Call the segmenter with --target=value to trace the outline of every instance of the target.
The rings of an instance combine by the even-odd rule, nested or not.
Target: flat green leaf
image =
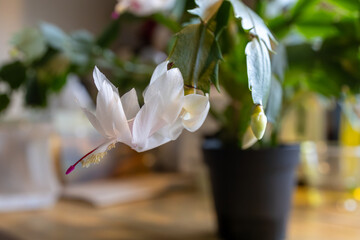
[[[177,32],[181,30],[181,26],[175,21],[171,18],[168,17],[161,13],[157,13],[153,15],[152,14],[152,18],[157,22],[161,24],[169,29],[173,32]]]
[[[39,82],[36,76],[32,76],[34,77],[29,78],[27,82],[25,101],[27,105],[32,106],[39,106],[43,107],[46,106],[47,102],[47,96],[48,88],[43,84]]]
[[[10,102],[9,96],[5,94],[0,94],[0,112],[1,112],[6,109]]]
[[[277,78],[273,76],[272,75],[270,92],[267,106],[266,107],[266,115],[268,119],[268,121],[272,123],[276,123],[278,119],[280,112],[282,104],[282,95],[283,95],[281,83],[276,79]]]
[[[15,61],[10,63],[3,66],[0,70],[0,79],[8,83],[9,85],[12,89],[16,89],[18,88],[25,82],[26,78],[26,67],[19,61]]]
[[[339,32],[337,28],[335,26],[331,25],[325,25],[312,23],[298,23],[296,26],[297,31],[302,34],[302,35],[308,39],[320,38],[324,39],[332,36],[336,36]]]
[[[168,59],[175,64],[175,67],[178,67],[182,73],[185,85],[189,85],[201,90],[207,94],[210,90],[210,86],[212,82],[219,91],[219,81],[218,77],[219,67],[219,63],[222,58],[221,50],[218,41],[223,30],[226,26],[229,18],[230,6],[229,2],[224,2],[218,9],[217,13],[206,25],[202,22],[195,24],[188,25],[182,29],[178,34],[173,49]]]
[[[120,21],[121,20],[117,19],[111,22],[100,35],[97,39],[96,41],[97,45],[98,45],[103,48],[109,47],[117,37],[119,33],[120,29]]]
[[[251,34],[252,34],[259,37],[266,45],[269,50],[272,50],[271,41],[276,42],[276,40],[261,18],[260,16],[259,16],[252,10],[244,4],[239,0],[229,0],[233,6],[234,12],[236,18],[241,18],[241,22],[242,26],[245,30],[249,30]]]
[[[11,41],[11,44],[13,44],[15,48],[22,52],[24,55],[26,61],[32,61],[39,58],[45,53],[46,49],[46,45],[44,37],[41,35],[39,30],[37,29],[26,29],[14,35]]]
[[[360,8],[360,1],[358,0],[328,0],[328,1],[336,6],[353,13],[356,15]]]
[[[46,23],[41,23],[40,25],[40,29],[46,41],[49,45],[55,49],[60,50],[64,50],[64,49],[66,45],[69,40],[68,38],[69,38],[61,29],[56,26],[52,24]]]
[[[173,49],[170,55],[169,60],[174,63],[175,67],[179,68],[183,76],[185,85],[193,86],[205,92],[209,92],[211,81],[215,81],[214,79],[217,75],[216,65],[221,58],[219,56],[219,51],[218,47],[214,47],[215,41],[214,33],[207,28],[204,24],[200,23],[201,24],[194,24],[186,26],[182,31],[177,34],[177,39]]]
[[[266,106],[267,101],[270,89],[271,77],[271,66],[269,53],[265,43],[261,40],[255,38],[247,44],[245,51],[247,59],[247,68],[249,88],[251,91],[253,102],[260,105]]]

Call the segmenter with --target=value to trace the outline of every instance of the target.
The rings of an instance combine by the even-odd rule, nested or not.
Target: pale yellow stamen
[[[102,158],[104,158],[107,153],[107,151],[111,150],[111,149],[115,148],[115,143],[113,143],[108,146],[106,151],[100,153],[94,154],[90,156],[86,159],[81,162],[82,163],[82,167],[86,167],[87,168],[92,164],[99,164]]]
[[[111,149],[115,148],[115,144],[117,143],[113,143],[111,144],[107,147],[107,151],[111,150]]]

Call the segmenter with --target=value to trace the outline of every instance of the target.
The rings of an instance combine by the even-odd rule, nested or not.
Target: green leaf
[[[46,106],[47,100],[47,94],[48,88],[43,84],[39,82],[36,76],[34,76],[27,80],[27,90],[26,94],[25,99],[26,104],[30,106],[42,106],[42,107]]]
[[[358,12],[360,7],[360,3],[359,0],[340,0],[342,1],[336,0],[329,0],[329,2],[330,2],[336,6],[354,13]]]
[[[161,24],[169,29],[173,32],[177,32],[181,30],[181,27],[177,22],[170,18],[166,16],[165,16],[161,13],[157,13],[152,16],[152,17],[155,21]]]
[[[276,41],[274,37],[270,31],[265,24],[261,17],[259,16],[252,10],[239,0],[229,0],[233,6],[234,12],[236,18],[241,18],[241,22],[243,29],[248,30],[252,34],[258,37],[264,42],[269,50],[272,50],[271,41],[269,40],[271,40],[276,43]]]
[[[0,77],[3,81],[7,82],[12,89],[16,89],[20,87],[25,81],[26,79],[26,67],[19,61],[15,61],[10,63],[3,66],[0,70]]]
[[[40,25],[40,29],[46,41],[49,45],[55,49],[60,50],[64,50],[66,45],[68,41],[69,40],[67,35],[59,28],[56,26],[52,24],[46,23],[41,23]]]
[[[1,112],[6,109],[10,102],[9,96],[5,94],[0,94],[0,112]]]
[[[26,61],[32,61],[39,58],[40,57],[45,53],[46,49],[46,45],[45,40],[38,29],[26,29],[14,35],[11,41],[11,42],[14,46],[16,48],[23,53]]]
[[[206,93],[208,93],[210,89],[210,85],[212,81],[216,83],[217,72],[216,68],[219,60],[219,51],[218,47],[214,47],[215,41],[214,33],[202,23],[198,24],[187,25],[182,31],[177,34],[177,39],[173,49],[170,55],[169,60],[174,63],[175,67],[179,68],[183,76],[185,85],[189,85],[201,90]]]
[[[331,25],[324,24],[306,23],[298,23],[296,26],[297,31],[301,33],[302,35],[308,39],[321,38],[325,38],[337,35],[339,32],[335,26]]]
[[[116,39],[119,34],[120,28],[120,21],[121,20],[117,19],[111,22],[100,35],[97,39],[96,42],[97,45],[103,48],[109,47],[114,40]]]
[[[69,61],[67,57],[62,54],[57,54],[46,62],[46,64],[42,65],[43,66],[37,68],[37,75],[38,81],[49,86],[50,89],[54,91],[60,91],[63,86],[65,85],[68,73],[69,73]]]
[[[268,119],[269,122],[276,123],[278,119],[280,112],[282,104],[282,95],[283,95],[281,83],[275,78],[277,77],[272,76],[271,83],[270,93],[267,106],[266,107],[266,115]]]
[[[69,43],[64,51],[65,55],[70,59],[72,63],[83,66],[88,64],[91,55],[93,51],[94,45],[94,39],[92,35],[88,32],[86,31],[78,31],[71,34],[71,35],[68,42]]]
[[[201,23],[188,25],[183,30],[178,33],[173,49],[169,57],[170,62],[174,62],[175,66],[179,68],[184,78],[185,85],[189,85],[201,90],[207,94],[210,90],[210,86],[212,82],[219,91],[219,81],[218,77],[219,67],[219,63],[222,58],[221,50],[218,41],[223,30],[227,24],[229,18],[230,4],[224,1],[214,18],[210,20],[208,24]]]
[[[251,91],[254,104],[266,106],[267,101],[269,94],[271,82],[271,65],[269,53],[265,43],[261,40],[255,38],[247,44],[245,51],[247,59],[247,68],[249,87]]]

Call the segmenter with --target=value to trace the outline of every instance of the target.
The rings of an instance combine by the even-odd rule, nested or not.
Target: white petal
[[[165,61],[161,63],[155,68],[155,69],[153,73],[151,78],[150,83],[151,84],[158,78],[162,75],[167,72],[167,68],[169,61]]]
[[[185,101],[184,106],[185,114],[183,117],[183,124],[186,129],[191,132],[193,132],[197,130],[201,127],[205,120],[208,114],[210,107],[209,99],[208,96],[204,96],[197,94],[191,94],[185,96]]]
[[[168,139],[175,140],[180,136],[184,128],[183,124],[183,120],[179,117],[174,123],[170,124],[167,125],[157,131],[156,133],[161,135]]]
[[[106,77],[101,71],[95,66],[93,73],[93,76],[96,87],[97,87],[98,91],[100,91],[102,87],[104,82],[111,86],[112,90],[116,93],[118,94],[118,90],[117,89]]]
[[[161,128],[167,124],[161,117],[161,112],[163,112],[164,102],[163,104],[162,99],[159,94],[157,95],[153,95],[151,99],[148,99],[147,103],[144,104],[136,116],[133,125],[133,137],[132,146],[136,148],[136,147],[141,149],[146,147],[147,138],[148,138],[154,133]]]
[[[139,112],[140,108],[138,101],[137,95],[135,90],[134,88],[132,89],[121,97],[121,101],[126,117],[128,120],[134,118],[138,112]]]
[[[196,3],[198,7],[194,9],[187,11],[190,13],[199,16],[205,23],[209,21],[217,11],[220,7],[223,1],[224,0],[195,0]]]
[[[113,130],[113,121],[112,117],[113,113],[112,112],[113,106],[116,102],[114,97],[120,98],[112,92],[112,90],[110,85],[104,83],[99,91],[98,96],[97,94],[96,112],[96,116],[105,133],[108,137],[115,137],[115,134]]]
[[[145,106],[155,95],[160,95],[163,100],[164,98],[163,105],[161,106],[162,112],[160,118],[162,118],[168,123],[174,122],[177,118],[181,111],[184,92],[183,87],[183,79],[180,70],[176,68],[168,71],[162,75],[151,84],[148,88],[144,96]]]
[[[90,122],[93,126],[103,137],[107,137],[107,135],[99,122],[95,115],[88,110],[89,109],[83,108],[82,109],[83,111],[87,117]]]
[[[172,140],[168,138],[167,138],[160,134],[156,133],[150,137],[146,139],[146,143],[142,146],[134,146],[133,149],[139,152],[142,152],[155,148],[168,142]]]
[[[243,137],[242,142],[242,149],[246,149],[249,148],[257,142],[258,140],[253,133],[250,126],[249,126],[246,131]]]
[[[122,103],[120,99],[116,96],[114,96],[115,100],[115,105],[114,103],[112,110],[112,125],[114,133],[117,139],[117,141],[122,142],[128,145],[131,144],[132,138],[131,130],[130,130],[128,122],[126,118]]]

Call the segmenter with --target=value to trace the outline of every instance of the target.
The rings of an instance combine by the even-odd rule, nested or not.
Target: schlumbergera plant
[[[222,85],[231,95],[231,89],[237,86],[236,79],[231,88],[227,83],[230,79],[219,79],[219,67],[223,60],[222,47],[227,44],[222,41],[227,38],[222,36],[225,28],[232,30],[237,26],[241,31],[241,43],[246,43],[243,48],[238,42],[235,49],[224,50],[225,54],[231,56],[233,51],[239,53],[239,49],[246,60],[238,62],[247,82],[246,93],[240,92],[245,88],[235,91],[239,100],[243,99],[242,95],[250,97],[242,102],[240,108],[247,109],[246,128],[242,129],[236,129],[235,134],[243,147],[249,147],[264,136],[268,120],[264,110],[266,106],[274,112],[278,112],[278,106],[281,102],[281,97],[269,104],[270,91],[272,87],[281,88],[280,84],[272,76],[270,57],[270,52],[274,52],[275,39],[261,18],[253,11],[239,0],[196,0],[197,8],[187,11],[197,17],[194,21],[185,25],[181,31],[177,33],[175,42],[167,60],[156,67],[148,85],[143,94],[144,104],[140,108],[136,93],[134,89],[120,96],[117,88],[95,67],[93,78],[98,91],[95,115],[83,107],[84,112],[92,124],[105,138],[105,142],[88,153],[66,171],[68,175],[80,162],[86,167],[93,163],[97,163],[103,158],[107,151],[114,147],[117,142],[122,142],[139,152],[151,149],[178,138],[184,129],[193,132],[201,127],[210,109],[209,96],[212,84],[219,92]],[[164,3],[159,5],[159,1],[141,1],[121,0],[116,7],[117,15],[126,10],[131,11],[137,15],[147,15],[149,9],[160,10],[158,6],[170,7]],[[150,7],[152,2],[158,5]],[[271,111],[271,119],[275,119]],[[226,76],[226,70],[221,76]]]

